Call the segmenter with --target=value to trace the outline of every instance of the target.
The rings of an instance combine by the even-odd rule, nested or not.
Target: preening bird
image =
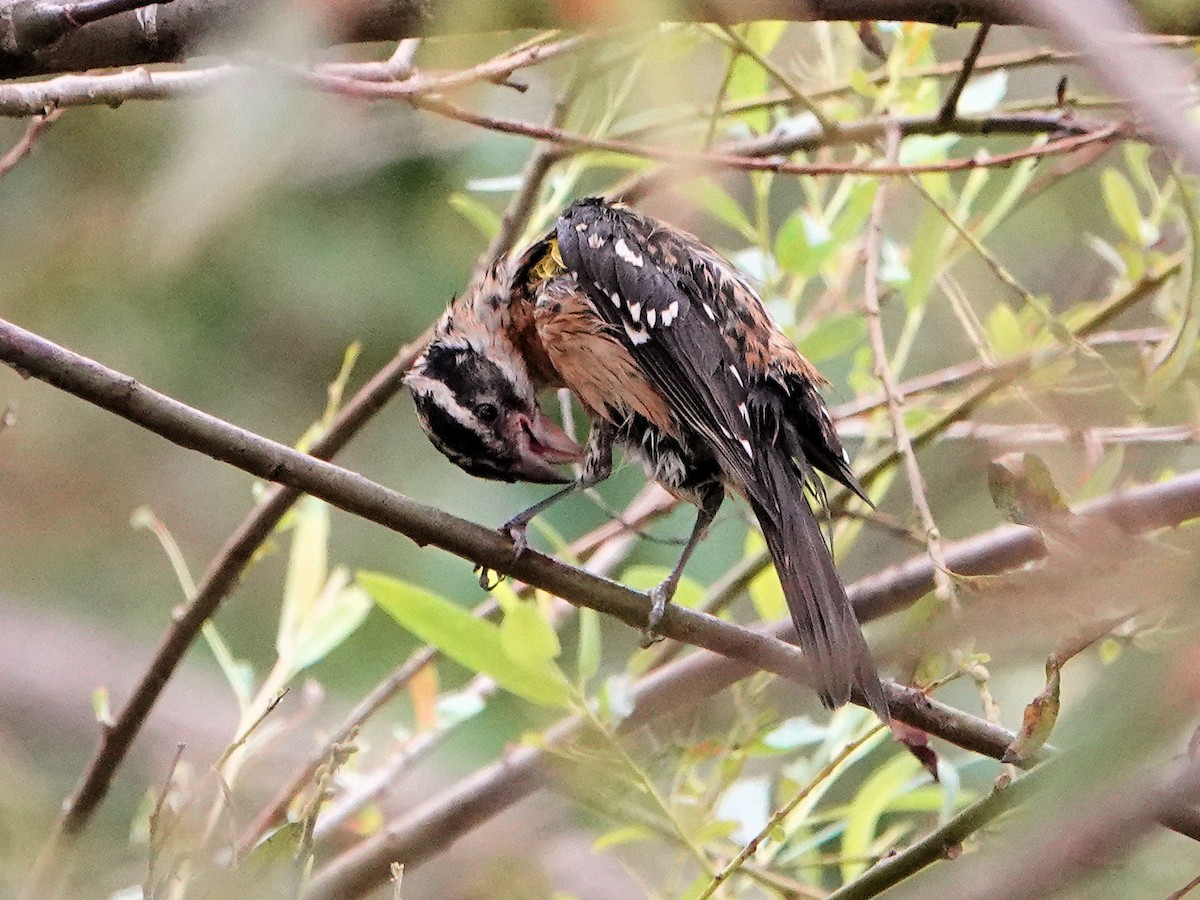
[[[502,480],[565,481],[553,466],[581,459],[580,448],[540,410],[538,392],[565,385],[589,413],[591,426],[580,478],[502,526],[521,551],[529,521],[563,496],[599,483],[611,474],[614,443],[642,462],[648,474],[674,495],[699,507],[695,526],[671,575],[652,591],[651,630],[658,624],[690,558],[729,492],[744,496],[760,525],[823,703],[834,708],[856,696],[887,721],[887,702],[871,655],[808,499],[826,500],[819,470],[870,502],[852,472],[818,389],[825,381],[774,323],[754,289],[730,263],[689,234],[616,203],[594,198],[578,201],[564,211],[553,230],[513,262],[498,262],[478,288],[456,301],[440,321],[432,341],[407,378],[421,422],[435,446],[460,467],[477,476]]]

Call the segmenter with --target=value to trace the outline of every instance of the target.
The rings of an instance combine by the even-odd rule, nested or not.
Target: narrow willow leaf
[[[331,576],[306,617],[298,624],[291,666],[294,672],[299,672],[315,664],[343,643],[363,623],[372,607],[371,599],[360,587],[349,583],[350,577],[345,568],[338,568]]]
[[[895,757],[872,773],[863,783],[848,808],[841,849],[845,861],[840,865],[843,882],[850,882],[866,869],[867,864],[861,860],[869,855],[878,830],[881,817],[893,801],[920,770],[920,763],[912,755],[904,754]]]
[[[1104,199],[1113,221],[1129,240],[1139,247],[1143,244],[1142,217],[1134,190],[1124,175],[1110,167],[1102,173],[1102,190]]]
[[[824,316],[816,326],[798,341],[798,345],[806,358],[816,365],[849,352],[861,345],[865,338],[866,324],[862,316],[858,314]]]
[[[286,576],[280,624],[276,642],[276,649],[280,659],[289,663],[294,659],[299,630],[304,620],[310,613],[327,580],[327,559],[329,532],[329,512],[327,504],[315,498],[306,496],[297,504]]]
[[[589,608],[581,608],[579,612],[579,633],[577,655],[577,673],[580,683],[586,685],[598,672],[602,656],[602,638],[600,627],[599,613]]]
[[[467,220],[479,233],[485,240],[490,240],[499,232],[501,223],[500,218],[492,209],[479,201],[463,193],[455,193],[450,196],[449,201],[450,206]]]
[[[564,706],[571,694],[566,679],[556,665],[546,660],[516,660],[503,647],[499,626],[475,617],[449,601],[415,585],[379,573],[359,572],[356,580],[384,611],[393,617],[399,624],[465,667],[487,675],[503,688],[523,698],[542,705]]]
[[[1025,335],[1020,321],[1016,314],[1007,303],[998,302],[992,309],[986,320],[985,329],[991,349],[1001,359],[1017,356],[1030,348],[1030,339]]]

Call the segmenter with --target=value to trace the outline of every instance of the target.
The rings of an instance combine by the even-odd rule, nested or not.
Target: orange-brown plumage
[[[887,719],[888,711],[882,685],[805,492],[823,501],[824,491],[814,470],[820,470],[863,496],[818,391],[824,380],[773,322],[756,292],[728,261],[690,235],[617,204],[595,199],[576,202],[563,213],[552,233],[532,246],[510,269],[498,268],[482,294],[459,302],[472,308],[463,321],[499,332],[494,338],[475,341],[481,352],[500,354],[495,369],[531,391],[562,384],[573,391],[593,419],[582,475],[574,489],[591,486],[609,475],[614,442],[642,461],[651,477],[700,509],[695,528],[672,575],[653,592],[652,629],[677,585],[684,564],[706,531],[728,490],[745,497],[760,524],[821,697],[828,706],[841,705],[853,696]],[[521,541],[528,521],[565,491],[512,519],[504,528]]]

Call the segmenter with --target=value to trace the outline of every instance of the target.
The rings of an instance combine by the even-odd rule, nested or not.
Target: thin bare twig
[[[984,23],[977,28],[974,38],[966,56],[963,61],[959,72],[938,113],[938,120],[945,122],[952,121],[957,115],[958,102],[965,87],[968,82],[975,67],[991,27],[989,23]]]
[[[460,122],[495,131],[553,143],[576,150],[600,150],[680,164],[697,171],[725,169],[811,176],[822,175],[899,175],[967,171],[979,168],[1006,167],[1023,159],[1047,157],[1071,153],[1090,145],[1111,143],[1126,136],[1125,126],[1118,124],[1107,124],[1087,133],[1050,141],[1007,153],[993,155],[981,153],[973,157],[952,159],[941,162],[907,165],[836,163],[812,164],[791,163],[781,159],[676,150],[584,135],[516,120],[476,113],[443,100],[427,96],[406,97],[414,106]],[[318,89],[362,99],[382,99],[389,96],[389,85],[309,74],[307,81]]]
[[[275,484],[239,524],[206,571],[189,603],[174,618],[147,668],[109,728],[101,730],[99,743],[80,781],[66,802],[25,886],[25,896],[40,898],[52,894],[46,886],[63,872],[67,846],[83,830],[107,794],[116,773],[164,687],[204,625],[231,592],[259,548],[303,492],[292,487]],[[404,348],[344,406],[325,435],[314,441],[309,451],[315,458],[331,458],[401,388],[403,376],[424,347],[425,337]]]
[[[32,152],[36,144],[41,137],[61,115],[62,109],[53,108],[50,112],[36,116],[31,120],[23,135],[13,147],[0,158],[0,182],[4,179],[16,166]]]
[[[921,523],[929,555],[936,568],[935,582],[937,595],[957,612],[957,594],[947,565],[938,527],[931,511],[924,479],[917,461],[912,439],[904,422],[903,406],[904,398],[889,359],[882,323],[879,296],[882,221],[886,203],[886,182],[881,182],[877,187],[867,231],[863,302],[876,375],[882,384],[893,434],[909,483],[913,507]],[[899,135],[893,131],[887,140],[886,157],[889,165],[896,159],[899,146]]]

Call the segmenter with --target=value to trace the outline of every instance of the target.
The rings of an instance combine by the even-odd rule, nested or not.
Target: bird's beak
[[[579,462],[583,456],[582,448],[553,421],[536,407],[530,415],[521,413],[511,417],[508,424],[510,446],[517,448],[517,460],[511,471],[513,475],[522,480],[543,483],[564,483],[570,480],[562,475],[554,466],[566,463]]]

